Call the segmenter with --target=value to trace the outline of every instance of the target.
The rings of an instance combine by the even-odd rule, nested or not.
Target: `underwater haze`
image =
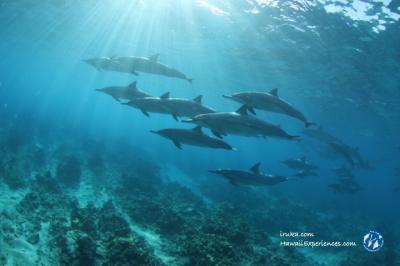
[[[400,210],[400,0],[342,0],[153,0],[41,0],[0,0],[0,265],[118,265],[220,265],[314,265],[319,266],[400,265]]]

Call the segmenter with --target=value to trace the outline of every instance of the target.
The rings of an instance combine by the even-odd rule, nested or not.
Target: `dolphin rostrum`
[[[272,112],[284,114],[297,119],[301,121],[308,127],[316,123],[309,122],[303,113],[297,109],[292,105],[279,97],[278,95],[278,91],[276,88],[268,92],[248,92],[236,93],[230,96],[222,95],[226,98],[231,99],[240,103],[248,106],[250,112],[255,113],[254,109],[258,109]]]
[[[298,136],[290,135],[283,130],[278,126],[264,121],[252,116],[247,113],[247,106],[244,105],[235,112],[226,112],[202,114],[196,116],[191,119],[182,121],[186,123],[193,123],[211,129],[214,135],[220,138],[225,135],[229,134],[233,134],[245,136],[262,137],[274,137],[292,140],[298,139]]]
[[[231,146],[227,143],[222,140],[208,136],[202,132],[201,128],[202,127],[198,126],[192,129],[180,129],[174,128],[164,129],[157,131],[149,131],[159,135],[163,137],[171,140],[177,148],[182,149],[182,144],[204,147],[219,149],[232,150],[237,150]]]
[[[229,169],[225,169],[209,170],[209,172],[225,177],[232,185],[237,186],[241,185],[256,186],[269,186],[277,184],[288,180],[288,178],[283,176],[268,175],[260,172],[259,168],[261,163],[257,163],[249,169],[249,171]]]
[[[119,102],[120,102],[121,99],[127,100],[131,100],[135,98],[138,98],[151,97],[151,96],[141,91],[136,87],[137,83],[136,81],[126,86],[113,86],[107,87],[100,89],[96,89],[96,91],[104,92],[104,93],[109,95]]]
[[[130,101],[126,104],[132,107],[139,109],[147,116],[149,116],[149,112],[157,113],[168,114],[172,115],[175,120],[178,120],[178,117],[193,117],[199,114],[212,113],[216,111],[208,107],[202,105],[202,96],[198,96],[192,100],[177,98],[170,98],[170,93],[168,92],[158,97],[153,97],[135,98]]]
[[[317,170],[318,168],[317,166],[313,165],[308,162],[307,161],[305,156],[302,157],[297,159],[291,159],[283,161],[281,162],[284,164],[288,166],[289,168],[298,170],[303,171],[310,171]]]
[[[120,72],[126,72],[134,74],[137,74],[137,72],[142,72],[159,75],[182,79],[192,83],[193,79],[188,77],[183,73],[177,70],[159,62],[158,60],[159,54],[154,55],[147,58],[145,57],[128,56],[130,57],[113,57],[112,60],[117,63],[119,67],[122,71]]]

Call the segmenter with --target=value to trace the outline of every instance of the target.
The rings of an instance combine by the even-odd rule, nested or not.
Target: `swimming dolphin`
[[[318,166],[313,165],[308,162],[307,161],[305,156],[302,157],[297,159],[291,159],[283,161],[281,162],[284,164],[288,166],[289,168],[304,171],[310,171],[317,170],[318,168]]]
[[[303,131],[303,135],[304,134],[309,137],[317,140],[321,142],[328,143],[334,142],[337,143],[342,143],[342,141],[337,138],[326,131],[320,126],[317,128],[308,128]]]
[[[171,111],[163,104],[163,100],[162,100],[165,96],[164,94],[159,97],[153,97],[135,98],[126,103],[122,103],[122,104],[141,110],[144,115],[148,117],[150,116],[149,113],[170,114],[171,114]]]
[[[156,54],[147,58],[145,57],[128,56],[130,57],[112,57],[112,61],[113,60],[118,63],[119,67],[124,71],[121,72],[126,72],[134,74],[138,72],[143,72],[153,74],[161,75],[170,77],[182,79],[192,83],[193,79],[186,76],[186,75],[179,71],[166,65],[159,63],[158,59],[160,54]]]
[[[198,126],[192,129],[180,129],[174,128],[164,129],[157,131],[150,130],[150,132],[154,133],[171,140],[177,148],[182,149],[182,144],[186,144],[196,146],[212,148],[218,149],[233,150],[237,150],[225,142],[219,139],[210,137],[203,133],[201,128],[202,127]]]
[[[299,171],[293,175],[292,176],[296,177],[303,178],[311,176],[318,176],[318,173],[317,173],[312,170],[301,170]]]
[[[149,116],[149,112],[165,114],[170,114],[176,120],[178,120],[178,117],[193,117],[199,114],[216,112],[214,110],[201,104],[202,96],[199,96],[192,100],[176,98],[170,98],[170,93],[168,92],[158,97],[153,97],[135,98],[125,104],[130,106],[141,110],[144,115]]]
[[[163,95],[162,100],[165,107],[169,109],[171,113],[175,120],[178,120],[178,117],[187,117],[191,118],[196,116],[200,114],[215,113],[215,110],[206,106],[202,105],[202,95],[200,95],[191,100],[179,98],[171,98],[169,91]]]
[[[235,112],[226,112],[203,114],[198,115],[188,120],[184,120],[181,122],[192,123],[211,129],[214,135],[220,138],[225,135],[229,134],[233,134],[245,136],[262,137],[274,137],[292,140],[298,139],[298,136],[290,135],[283,130],[278,126],[264,121],[252,116],[247,113],[247,106],[245,104]]]
[[[278,89],[275,88],[269,92],[248,92],[236,93],[230,96],[224,94],[223,97],[239,102],[239,103],[247,105],[249,109],[249,111],[255,114],[254,108],[272,112],[284,114],[297,119],[301,121],[308,127],[316,123],[309,122],[303,113],[294,107],[294,106],[280,98],[278,95]]]
[[[100,89],[96,89],[96,91],[104,92],[104,93],[109,95],[119,102],[120,102],[121,99],[127,100],[131,100],[135,98],[138,98],[151,97],[151,96],[141,91],[136,87],[137,83],[136,81],[126,86],[115,86],[107,87]]]
[[[82,60],[97,69],[100,72],[104,70],[109,71],[113,71],[117,72],[128,73],[136,75],[139,75],[135,72],[125,68],[120,64],[112,58],[108,57],[100,57],[98,58],[93,58]]]
[[[351,166],[353,169],[355,166],[355,161],[353,157],[353,152],[349,146],[343,143],[334,142],[330,142],[332,143],[329,143],[330,147],[334,154],[342,158],[348,162]]]
[[[287,177],[281,176],[269,175],[261,173],[259,169],[261,163],[257,163],[252,167],[251,167],[249,171],[238,170],[230,169],[225,169],[209,170],[209,172],[225,177],[232,185],[237,186],[241,185],[256,186],[268,186],[275,185],[282,182],[289,180]]]

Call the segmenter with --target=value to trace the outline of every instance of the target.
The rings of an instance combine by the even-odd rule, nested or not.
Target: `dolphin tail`
[[[317,124],[313,122],[307,122],[306,120],[305,125],[306,129],[307,128],[311,126],[316,126]]]

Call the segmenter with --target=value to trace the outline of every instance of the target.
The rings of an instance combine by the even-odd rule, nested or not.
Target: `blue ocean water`
[[[398,1],[339,1],[207,0],[165,0],[161,1],[127,0],[81,1],[57,0],[51,1],[1,0],[0,5],[0,152],[1,210],[0,265],[7,265],[188,265],[399,265],[398,227],[400,128],[400,34]],[[126,86],[136,80],[138,89],[156,97],[170,91],[171,97],[191,99],[203,94],[203,103],[221,112],[234,112],[241,105],[221,96],[246,91],[268,92],[277,87],[279,96],[300,110],[315,126],[306,129],[302,122],[284,115],[256,110],[256,117],[278,125],[290,134],[301,136],[299,141],[229,135],[223,138],[239,151],[218,150],[185,145],[181,151],[170,141],[148,132],[168,128],[192,128],[192,125],[176,121],[169,115],[151,113],[148,118],[140,111],[119,103],[110,96],[95,90],[109,86]],[[136,75],[96,69],[83,61],[88,58],[127,56],[149,57],[159,53],[159,61],[186,74],[193,82],[140,72]],[[208,173],[210,169],[229,168],[246,170],[261,161],[261,172],[288,177],[288,181],[269,187],[234,186],[223,177]],[[315,232],[315,241],[356,241],[357,247],[284,247],[280,242],[282,232]],[[361,156],[364,166],[350,164],[346,157],[335,152],[328,141],[308,136],[306,130],[329,134]],[[318,176],[299,178],[281,161],[303,157],[318,167]],[[364,249],[361,238],[371,229],[380,232],[386,240],[382,250],[372,254]],[[335,191],[333,184],[340,184],[341,180],[332,170],[343,166],[350,168],[357,188],[349,191],[349,182]],[[62,183],[77,175],[77,186],[69,187]],[[109,228],[126,228],[124,234]],[[212,136],[211,130],[202,129],[207,135]]]

